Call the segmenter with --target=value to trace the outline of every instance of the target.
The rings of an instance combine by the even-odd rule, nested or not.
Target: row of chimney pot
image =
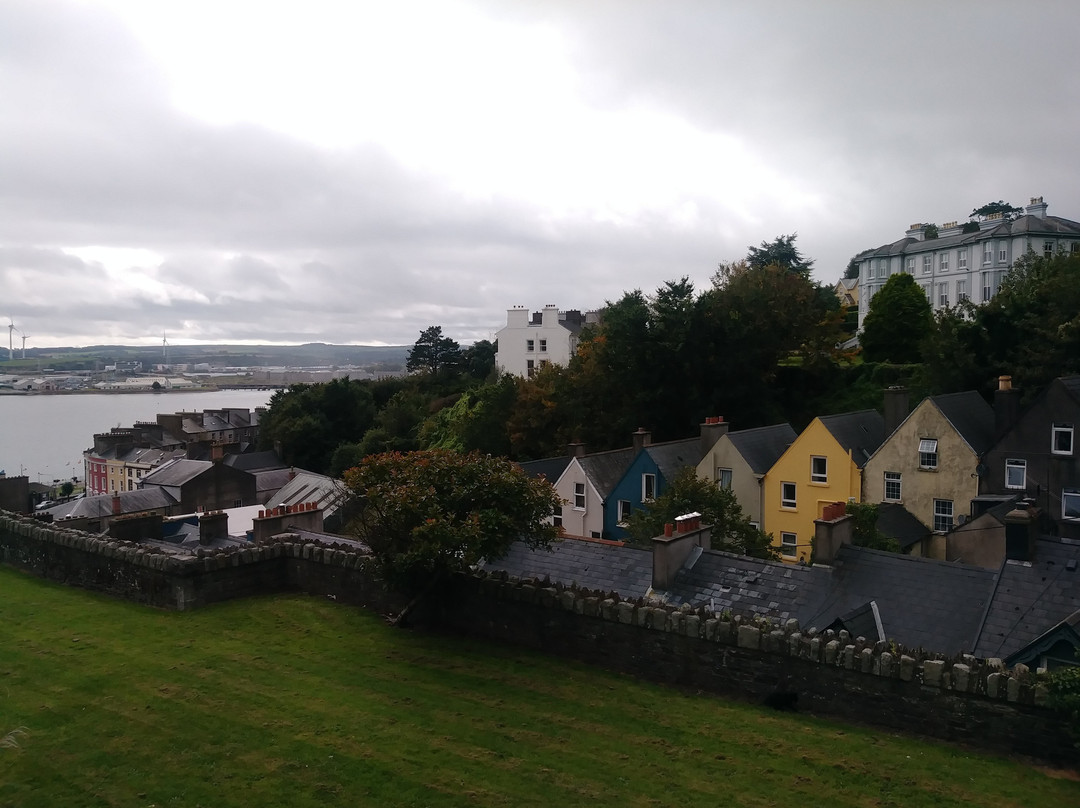
[[[258,518],[268,518],[316,510],[318,507],[318,502],[307,502],[294,505],[279,506],[271,509],[259,511]]]

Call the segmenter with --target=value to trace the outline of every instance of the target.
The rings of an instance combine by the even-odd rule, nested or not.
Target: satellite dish
[[[987,465],[983,463],[979,463],[976,467],[976,474],[978,477],[982,477],[986,475],[989,470]]]

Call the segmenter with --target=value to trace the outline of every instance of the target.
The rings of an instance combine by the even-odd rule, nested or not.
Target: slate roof
[[[224,465],[251,472],[284,469],[288,468],[273,450],[253,452],[238,454],[226,454],[222,461]]]
[[[627,448],[591,454],[577,459],[584,472],[601,496],[606,499],[614,488],[622,478],[637,454],[636,448]]]
[[[977,567],[891,553],[846,545],[837,552],[831,589],[818,612],[805,624],[824,628],[840,617],[872,600],[876,602],[886,636],[909,647],[918,647],[949,654],[972,651],[986,607],[993,589],[996,572]]]
[[[528,476],[535,478],[544,477],[549,483],[554,484],[569,465],[571,458],[566,455],[554,457],[520,463],[520,467]]]
[[[975,651],[979,656],[1004,658],[1019,650],[1080,609],[1080,541],[1060,538],[1043,537],[1036,542],[1034,562],[1005,561],[998,574],[992,601],[986,613]]]
[[[292,478],[293,472],[287,468],[271,469],[252,472],[256,482],[256,496],[261,502],[264,496],[271,497],[289,483]]]
[[[102,494],[70,501],[45,510],[57,520],[68,518],[99,518],[113,515],[113,494]],[[172,507],[178,504],[176,500],[162,489],[154,487],[149,489],[139,489],[117,493],[120,499],[121,513],[126,514]]]
[[[565,539],[554,544],[550,550],[531,550],[521,543],[515,543],[504,558],[486,563],[484,568],[490,571],[502,571],[521,578],[549,579],[554,582],[607,592],[615,591],[628,598],[641,598],[648,592],[652,581],[652,555],[649,551],[617,544],[574,539]]]
[[[910,237],[906,237],[880,247],[864,251],[855,256],[855,261],[870,257],[897,255],[904,253],[912,254],[920,252],[940,250],[964,245],[980,243],[988,239],[1040,234],[1055,235],[1080,235],[1080,222],[1054,216],[1041,217],[1028,214],[1018,217],[1010,222],[1003,222],[993,227],[969,233],[962,232],[940,236],[935,239],[921,240]]]
[[[877,411],[869,409],[860,411],[820,417],[821,422],[837,441],[843,449],[851,451],[853,461],[861,469],[868,459],[884,440],[884,422],[882,417]]]
[[[1080,375],[1075,375],[1077,376],[1061,377],[1057,380],[1079,403],[1080,401]]]
[[[788,422],[771,426],[728,432],[729,440],[751,468],[753,473],[763,475],[773,466],[783,453],[797,439],[797,434]]]
[[[962,392],[931,397],[931,401],[979,457],[994,444],[995,434],[995,414],[989,404],[975,391]]]
[[[902,505],[898,503],[882,503],[877,506],[878,519],[877,524],[878,530],[887,537],[898,541],[902,549],[906,552],[926,537],[930,535],[931,531]]]
[[[694,606],[705,605],[715,610],[730,609],[737,613],[752,613],[784,619],[794,617],[803,624],[815,614],[827,594],[832,573],[828,568],[785,564],[712,550],[703,552],[692,567],[680,570],[666,600],[676,604],[688,603]]]
[[[348,490],[341,481],[305,470],[297,470],[294,477],[272,497],[268,504],[273,507],[284,505],[294,505],[309,502],[316,502],[324,511],[324,517],[329,517],[338,510],[348,497]]]
[[[688,467],[696,467],[703,456],[701,437],[695,437],[681,440],[648,445],[644,447],[644,451],[650,456],[665,479],[670,482],[681,469]]]
[[[197,460],[177,459],[163,465],[143,477],[141,481],[141,485],[166,486],[180,486],[201,474],[212,467],[213,463],[209,461]]]

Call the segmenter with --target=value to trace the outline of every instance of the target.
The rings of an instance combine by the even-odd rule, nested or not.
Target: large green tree
[[[972,210],[970,217],[984,219],[990,215],[1001,214],[1004,221],[1011,221],[1023,213],[1022,209],[1002,200],[995,202],[990,202]]]
[[[672,523],[678,516],[694,512],[701,513],[702,523],[712,527],[711,548],[763,558],[779,559],[777,551],[772,546],[771,537],[751,525],[731,490],[718,487],[715,483],[698,477],[693,468],[686,467],[680,470],[661,495],[643,509],[634,510],[627,519],[627,528],[635,544],[647,545],[652,538],[662,534],[665,523]]]
[[[441,326],[430,326],[422,331],[419,338],[409,351],[406,366],[408,371],[427,371],[435,375],[444,370],[458,368],[463,360],[461,349],[458,343],[451,338],[443,336]]]
[[[550,546],[560,530],[549,522],[559,501],[550,483],[529,477],[510,461],[475,452],[464,454],[443,450],[426,451],[371,455],[345,474],[345,483],[356,496],[352,533],[371,547],[380,572],[391,585],[405,592],[420,592],[453,571],[466,570],[484,559],[498,559],[518,540],[533,548]]]
[[[788,271],[808,276],[814,264],[813,260],[804,258],[795,245],[796,233],[776,237],[772,242],[763,241],[759,247],[750,246],[746,261],[749,266],[756,269],[771,266],[776,266]]]
[[[920,362],[921,357],[920,343],[930,332],[933,325],[933,314],[925,293],[912,276],[903,272],[892,276],[871,300],[860,338],[860,342],[865,359],[872,362],[888,362],[899,364]]]

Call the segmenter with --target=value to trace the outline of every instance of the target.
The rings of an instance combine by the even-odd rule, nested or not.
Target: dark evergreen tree
[[[933,323],[933,314],[925,293],[912,276],[903,272],[892,276],[871,300],[868,312],[864,321],[860,341],[865,359],[870,362],[915,363],[921,360],[920,342],[930,333]]]
[[[462,353],[459,344],[450,338],[442,336],[442,326],[430,326],[422,331],[419,338],[409,352],[406,366],[409,371],[426,371],[436,375],[440,371],[458,368],[462,362]]]

